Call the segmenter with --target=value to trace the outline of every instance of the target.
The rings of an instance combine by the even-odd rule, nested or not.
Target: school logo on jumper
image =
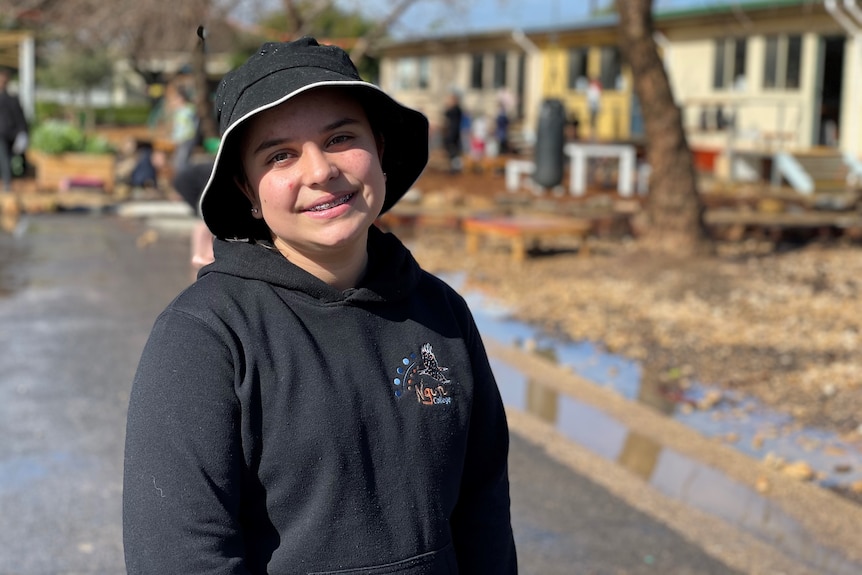
[[[393,380],[396,397],[401,397],[406,393],[415,393],[418,402],[424,405],[443,405],[450,404],[452,400],[450,387],[452,382],[447,376],[449,368],[441,365],[430,343],[424,343],[419,354],[412,353],[402,359],[401,364],[396,370],[397,375]]]

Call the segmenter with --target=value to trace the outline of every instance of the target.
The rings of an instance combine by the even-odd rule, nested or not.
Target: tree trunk
[[[621,51],[631,67],[635,93],[639,99],[643,115],[647,145],[647,159],[651,167],[650,188],[647,204],[648,225],[643,240],[645,247],[660,251],[682,255],[707,252],[711,247],[703,221],[703,206],[698,192],[697,175],[682,123],[681,113],[674,100],[669,80],[653,36],[652,0],[618,0],[617,7],[620,16],[619,41]]]

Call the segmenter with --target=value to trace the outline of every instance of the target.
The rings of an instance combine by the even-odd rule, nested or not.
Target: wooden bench
[[[537,216],[518,215],[514,216],[487,218],[465,218],[462,225],[467,241],[466,246],[468,253],[476,254],[479,250],[482,237],[495,237],[509,239],[513,262],[521,262],[525,260],[528,248],[541,240],[563,236],[580,238],[579,253],[585,256],[589,254],[586,238],[592,227],[590,220],[575,218],[564,218],[553,216]]]
[[[78,152],[68,152],[60,154],[49,154],[35,150],[28,153],[28,157],[36,170],[36,185],[38,189],[46,191],[58,191],[71,180],[77,179],[98,180],[104,192],[111,194],[114,190],[116,174],[116,159],[114,154],[94,154]]]
[[[506,163],[512,156],[500,155],[494,156],[484,155],[478,158],[468,153],[462,155],[462,167],[465,172],[473,172],[490,173],[503,172],[505,168]]]
[[[708,209],[704,215],[704,224],[711,229],[716,236],[733,241],[739,241],[749,232],[753,232],[757,235],[764,236],[776,242],[782,240],[786,235],[794,233],[807,233],[811,235],[832,231],[851,237],[859,237],[862,233],[862,216],[854,211],[813,211],[772,213],[747,210],[721,209]]]

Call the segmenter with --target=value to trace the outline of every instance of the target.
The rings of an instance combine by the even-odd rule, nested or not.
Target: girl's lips
[[[349,202],[354,196],[356,192],[351,192],[327,202],[323,202],[315,205],[305,210],[308,212],[320,212],[328,210]]]

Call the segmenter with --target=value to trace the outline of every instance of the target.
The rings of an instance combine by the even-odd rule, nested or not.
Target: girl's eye
[[[346,135],[338,135],[333,137],[330,141],[330,145],[337,145],[348,141],[351,139],[350,136]]]
[[[274,163],[277,163],[286,161],[291,156],[286,152],[278,152],[271,157],[270,161]]]

